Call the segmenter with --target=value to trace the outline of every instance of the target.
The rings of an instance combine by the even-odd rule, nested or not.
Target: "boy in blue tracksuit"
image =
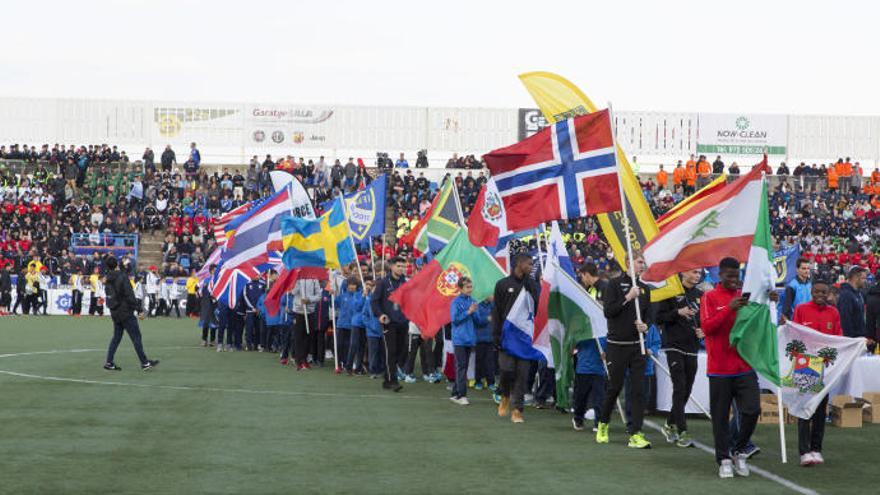
[[[373,282],[369,276],[365,276],[364,281],[365,287],[362,291],[358,291],[353,294],[351,302],[351,335],[348,356],[346,360],[346,370],[349,375],[356,374],[361,375],[365,374],[363,367],[364,352],[366,345],[365,329],[363,319],[363,306],[369,304],[366,295],[370,293],[368,289]]]
[[[262,342],[262,346],[264,350],[277,351],[276,340],[280,338],[283,327],[288,324],[288,313],[281,307],[276,315],[270,315],[265,306],[266,293],[264,293],[258,300],[257,307],[265,323],[266,328]]]
[[[249,282],[246,286],[242,298],[244,302],[246,311],[245,318],[245,325],[246,331],[245,336],[247,349],[252,350],[263,349],[260,341],[261,331],[261,324],[260,311],[257,305],[260,298],[266,291],[266,284],[260,277]]]
[[[375,285],[371,282],[367,284],[368,290],[367,297],[367,301],[362,310],[362,318],[366,333],[368,350],[368,360],[370,377],[375,379],[384,374],[384,345],[382,341],[382,329],[377,317],[373,314],[372,307],[369,301]]]
[[[456,370],[455,382],[450,400],[460,405],[469,405],[466,395],[467,391],[467,372],[471,353],[476,343],[476,325],[481,322],[478,310],[478,303],[471,297],[473,286],[471,279],[467,277],[461,277],[458,282],[460,293],[453,301],[450,308],[450,312],[452,327],[451,333],[453,342]]]
[[[337,359],[339,367],[337,374],[343,369],[348,369],[348,358],[351,335],[353,312],[356,305],[356,299],[359,293],[357,278],[351,276],[342,287],[336,301],[337,310],[336,335],[336,347],[335,352],[339,353]]]
[[[573,410],[572,425],[577,432],[583,430],[584,416],[589,406],[595,412],[594,428],[598,428],[598,411],[601,406],[606,385],[606,377],[605,366],[603,362],[607,339],[602,337],[598,339],[588,339],[580,341],[576,344],[575,363],[575,375],[573,399]]]
[[[476,326],[475,369],[475,390],[481,390],[485,386],[491,391],[495,392],[495,369],[497,359],[492,334],[492,329],[490,323],[490,316],[493,308],[493,304],[490,296],[490,300],[484,301],[478,304],[477,310],[479,322]]]

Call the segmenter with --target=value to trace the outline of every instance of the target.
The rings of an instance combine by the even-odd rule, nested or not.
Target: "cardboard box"
[[[863,421],[865,423],[880,424],[880,393],[876,392],[866,392],[861,396],[864,402],[862,407]]]
[[[833,426],[848,428],[857,428],[862,427],[862,404],[854,400],[852,396],[844,395],[832,396],[831,403],[831,417]]]
[[[760,394],[760,403],[761,413],[758,418],[758,424],[778,424],[779,422],[778,400],[776,394]]]

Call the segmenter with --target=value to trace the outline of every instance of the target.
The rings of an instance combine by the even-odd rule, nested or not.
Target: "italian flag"
[[[770,381],[779,386],[780,381],[775,304],[769,300],[768,292],[774,289],[777,276],[774,264],[771,233],[770,228],[766,181],[762,179],[756,226],[749,253],[742,293],[750,293],[749,303],[738,310],[735,322],[730,334],[730,344],[736,347],[741,357],[758,372]]]
[[[573,352],[579,341],[607,336],[607,322],[601,307],[586,291],[581,285],[559,267],[554,261],[550,261],[545,269],[542,281],[542,287],[535,319],[535,327],[541,330],[536,333],[538,341],[547,342],[552,352],[552,362],[547,361],[549,366],[555,366],[556,374],[556,401],[558,406],[566,409],[570,407],[569,389],[574,379]]]
[[[663,225],[658,234],[645,246],[644,255],[648,268],[641,278],[647,282],[660,282],[683,271],[714,266],[723,258],[728,257],[744,260],[749,256],[758,221],[756,210],[762,196],[767,197],[762,185],[762,174],[767,168],[765,159],[754,167],[748,174],[716,191],[694,202],[684,211]]]

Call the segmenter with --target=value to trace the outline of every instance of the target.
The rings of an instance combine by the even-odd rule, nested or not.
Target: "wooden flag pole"
[[[634,267],[634,259],[630,240],[631,232],[626,198],[624,193],[620,167],[618,161],[618,149],[614,132],[612,127],[611,132],[615,163],[617,170],[618,184],[622,211],[624,223],[629,271],[632,283],[632,286],[638,288],[637,280]],[[638,296],[634,299],[637,321],[642,322],[641,310]],[[641,354],[646,356],[646,352],[643,333],[638,331]],[[609,119],[613,127],[613,114],[611,102],[608,103]]]

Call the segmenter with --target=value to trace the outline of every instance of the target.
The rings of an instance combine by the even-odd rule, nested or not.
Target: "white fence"
[[[428,149],[432,167],[442,166],[452,153],[480,155],[492,149],[514,143],[525,133],[520,109],[348,106],[280,103],[252,103],[0,98],[0,144],[118,144],[137,160],[147,145],[159,154],[166,144],[171,144],[178,153],[185,154],[190,142],[197,142],[206,162],[223,164],[246,163],[251,156],[269,154],[335,158],[362,157],[371,165],[378,151],[387,152],[393,160],[402,151],[412,163],[418,149]],[[848,156],[869,168],[880,162],[880,117],[784,115],[787,123],[786,153],[773,159],[822,163]],[[700,113],[633,111],[616,112],[615,127],[620,145],[641,164],[673,163],[698,150]],[[755,156],[726,155],[724,160],[750,164]]]

